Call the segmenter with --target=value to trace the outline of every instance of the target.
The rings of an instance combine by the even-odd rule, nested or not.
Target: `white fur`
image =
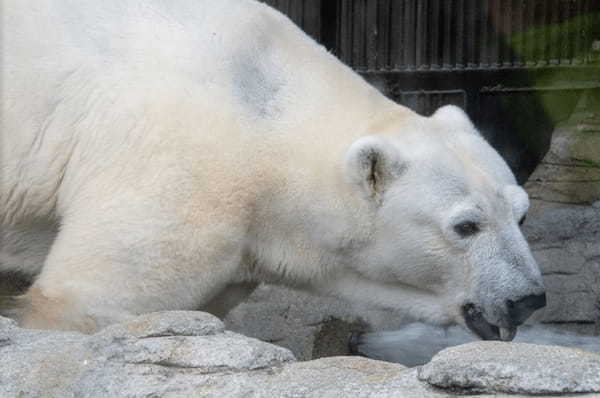
[[[433,323],[462,322],[459,308],[468,299],[486,306],[490,322],[502,322],[497,313],[501,302],[540,290],[539,272],[515,223],[526,205],[526,194],[507,198],[502,194],[520,189],[505,163],[478,134],[461,110],[446,108],[427,119],[387,99],[298,29],[285,16],[253,0],[4,0],[2,14],[2,140],[0,222],[4,231],[32,229],[41,222],[61,225],[42,267],[22,266],[28,270],[42,269],[28,296],[32,303],[21,319],[24,326],[91,330],[135,314],[166,309],[194,309],[215,303],[210,300],[237,283],[276,282],[385,306]],[[479,217],[486,227],[479,239],[462,240],[453,235],[449,217]],[[366,172],[359,153],[376,156],[377,173]],[[359,178],[377,174],[378,184],[363,183]],[[15,268],[1,253],[0,268]],[[33,251],[37,239],[28,240]]]

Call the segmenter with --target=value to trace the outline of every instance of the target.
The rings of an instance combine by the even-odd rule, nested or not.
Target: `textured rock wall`
[[[536,313],[527,323],[539,321],[555,327],[575,331],[586,334],[600,335],[600,205],[591,206],[539,206],[535,208],[530,217],[531,222],[526,225],[524,230],[543,274],[548,294],[548,304],[546,308]]]
[[[558,125],[553,134],[551,145],[548,153],[530,177],[525,186],[533,199],[541,201],[545,204],[590,205],[600,199],[600,90],[591,90],[583,95],[575,111],[569,119]]]
[[[570,119],[560,124],[554,132],[550,150],[528,181],[525,186],[533,201],[533,210],[525,227],[525,232],[544,275],[549,300],[547,308],[534,318],[555,326],[590,334],[600,334],[600,90],[591,90],[582,97],[578,106]]]

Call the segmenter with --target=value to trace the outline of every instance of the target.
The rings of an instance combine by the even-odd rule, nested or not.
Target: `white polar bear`
[[[278,283],[394,309],[431,324],[465,324],[483,338],[511,339],[518,325],[546,301],[541,276],[517,224],[528,208],[528,198],[498,154],[482,139],[461,109],[447,105],[428,119],[390,101],[275,10],[251,0],[104,0],[4,0],[2,18],[2,133],[0,215],[3,242],[0,269],[38,275],[21,303],[18,319],[26,327],[93,330],[140,313],[162,310],[207,309],[220,314],[259,282]]]

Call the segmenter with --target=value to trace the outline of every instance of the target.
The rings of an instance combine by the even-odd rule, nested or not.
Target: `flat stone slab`
[[[588,393],[600,393],[600,355],[572,348],[519,343],[490,342],[482,341],[448,348],[440,352],[427,364],[420,368],[418,375],[419,379],[433,386],[451,391],[478,393],[506,393],[539,395],[543,394]]]

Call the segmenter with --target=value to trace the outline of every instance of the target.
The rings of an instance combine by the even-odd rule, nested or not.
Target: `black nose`
[[[546,294],[543,293],[539,295],[529,295],[517,300],[518,301],[507,300],[507,305],[509,316],[515,326],[521,325],[533,312],[545,306],[546,304]]]

